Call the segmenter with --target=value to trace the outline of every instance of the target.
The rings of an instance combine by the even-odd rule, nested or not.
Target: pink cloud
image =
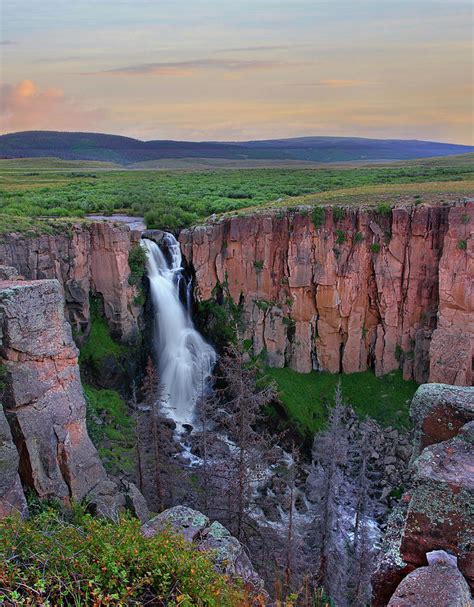
[[[17,84],[1,84],[0,89],[0,131],[5,132],[24,130],[78,130],[82,129],[89,130],[100,124],[106,113],[102,110],[85,108],[77,102],[66,97],[63,90],[59,88],[53,88],[41,89],[31,80],[26,79]]]

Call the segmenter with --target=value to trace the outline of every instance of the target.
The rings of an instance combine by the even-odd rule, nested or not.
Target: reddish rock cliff
[[[196,294],[199,300],[211,299],[216,285],[226,285],[233,300],[242,302],[247,331],[256,351],[267,350],[269,363],[274,366],[289,366],[300,372],[308,372],[313,368],[347,373],[373,368],[379,376],[402,366],[405,377],[421,382],[431,380],[469,384],[474,336],[474,306],[472,284],[474,269],[473,239],[468,236],[474,225],[474,202],[464,202],[451,207],[425,205],[395,208],[388,215],[361,208],[348,208],[340,218],[328,207],[319,226],[314,225],[311,209],[289,210],[226,218],[218,222],[183,231],[180,236],[183,252],[196,273]],[[441,346],[444,358],[435,354]],[[437,340],[430,341],[434,329]]]
[[[132,341],[137,333],[137,320],[140,310],[134,303],[135,291],[128,283],[130,272],[128,264],[128,255],[132,246],[138,242],[140,234],[132,231],[126,226],[107,222],[76,224],[61,234],[30,237],[18,234],[3,234],[0,239],[0,264],[16,268],[18,272],[29,280],[56,278],[60,283],[65,298],[67,317],[77,334],[88,332],[90,317],[89,298],[92,293],[102,296],[106,318],[114,336],[124,341]]]
[[[7,514],[12,494],[16,495],[16,508],[22,509],[18,473],[24,486],[32,489],[40,498],[55,497],[67,502],[71,499],[80,500],[86,497],[103,513],[112,514],[124,501],[113,482],[109,481],[86,429],[86,406],[80,381],[77,360],[78,351],[72,339],[70,326],[64,318],[64,303],[59,282],[54,280],[0,282],[0,361],[2,365],[2,404],[19,457],[11,453],[11,441],[0,451],[0,464],[9,471],[0,484],[0,513]],[[3,423],[0,432],[8,440],[9,432]],[[12,490],[3,489],[5,477]]]

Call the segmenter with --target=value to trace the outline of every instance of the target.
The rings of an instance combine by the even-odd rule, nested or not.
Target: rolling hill
[[[443,156],[473,152],[474,147],[461,145],[413,140],[389,140],[339,137],[312,137],[240,142],[193,142],[164,140],[144,141],[123,136],[95,133],[76,133],[49,131],[27,131],[0,135],[0,158],[54,157],[66,160],[90,160],[112,162],[124,165],[161,159],[201,158],[212,159],[329,162],[397,160]]]

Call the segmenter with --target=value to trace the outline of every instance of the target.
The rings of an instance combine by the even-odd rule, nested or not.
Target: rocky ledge
[[[157,533],[168,530],[179,534],[197,546],[199,550],[209,552],[214,560],[216,569],[232,578],[238,578],[243,580],[247,588],[256,599],[255,604],[261,604],[257,597],[265,597],[265,593],[262,579],[255,571],[243,546],[225,527],[216,521],[211,522],[209,518],[200,512],[185,506],[177,506],[164,511],[150,520],[142,526],[142,533],[147,537],[152,537]]]
[[[446,385],[428,384],[419,388],[413,400],[411,412],[419,445],[425,447],[411,464],[412,487],[403,497],[399,508],[394,511],[388,527],[381,560],[373,579],[373,607],[385,607],[398,585],[409,573],[415,587],[419,585],[419,580],[425,579],[429,572],[417,572],[428,564],[428,556],[431,552],[442,550],[460,567],[455,576],[464,576],[471,588],[474,589],[474,555],[472,549],[472,539],[474,535],[472,508],[474,501],[474,388],[455,388]],[[440,592],[438,598],[434,595],[424,603],[433,607],[443,607],[465,603],[444,603]],[[398,594],[397,602],[388,603],[399,606],[413,604],[400,602],[405,589]],[[449,570],[443,571],[436,579],[449,576]],[[412,582],[404,584],[409,587]]]
[[[86,406],[79,375],[78,352],[71,335],[71,328],[64,315],[64,301],[60,284],[57,280],[41,280],[35,281],[5,280],[0,282],[0,359],[2,375],[1,379],[0,438],[0,515],[6,515],[15,510],[25,515],[26,507],[23,490],[29,489],[41,499],[53,497],[67,503],[73,500],[86,500],[95,512],[114,517],[127,501],[114,482],[109,479],[87,432],[86,425]]]

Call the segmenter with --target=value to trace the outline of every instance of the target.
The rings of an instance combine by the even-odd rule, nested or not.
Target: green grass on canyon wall
[[[393,426],[401,429],[409,427],[409,405],[418,385],[412,381],[404,381],[399,370],[378,378],[371,371],[365,372],[339,375],[322,372],[312,372],[308,374],[301,374],[287,368],[266,368],[266,374],[276,382],[281,401],[288,416],[298,427],[303,434],[313,434],[322,429],[326,421],[328,408],[333,404],[334,392],[340,379],[344,399],[362,417],[369,416],[385,426]]]
[[[123,399],[117,391],[108,389],[97,389],[84,384],[84,392],[87,403],[87,426],[89,434],[99,452],[101,458],[108,471],[113,473],[132,472],[135,464],[135,423]]]
[[[209,215],[258,208],[271,204],[309,203],[314,204],[354,202],[376,202],[386,192],[390,204],[398,203],[398,197],[406,193],[403,201],[419,202],[430,201],[433,195],[439,195],[439,201],[473,194],[474,164],[453,157],[449,164],[412,162],[362,166],[330,166],[302,169],[280,168],[191,171],[113,170],[79,163],[75,171],[66,160],[63,170],[59,168],[61,161],[44,159],[31,160],[24,164],[0,159],[0,232],[31,230],[35,222],[39,230],[49,231],[51,226],[41,227],[48,218],[82,218],[85,214],[97,212],[102,213],[124,212],[130,215],[145,215],[150,227],[176,229],[205,220]],[[425,191],[427,197],[419,198]]]

